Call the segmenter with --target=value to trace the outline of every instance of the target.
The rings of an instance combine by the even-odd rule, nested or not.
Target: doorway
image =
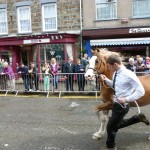
[[[24,64],[24,65],[28,66],[28,51],[22,50],[21,53],[21,59]]]

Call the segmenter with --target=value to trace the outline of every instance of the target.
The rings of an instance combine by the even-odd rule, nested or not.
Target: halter
[[[100,64],[98,69],[88,67],[90,68],[87,69],[91,69],[97,72],[98,77],[105,72],[105,69],[103,73],[102,73],[99,71],[102,65],[103,62],[104,64],[104,62],[101,58],[100,61],[101,59]],[[103,81],[102,80],[103,85],[107,88],[112,88],[110,87],[105,85],[107,84]]]
[[[98,76],[101,76],[99,75],[104,74],[99,71],[102,65],[102,63],[104,63],[101,59],[101,62],[98,69],[88,67],[90,68],[87,69],[91,69],[97,72]]]

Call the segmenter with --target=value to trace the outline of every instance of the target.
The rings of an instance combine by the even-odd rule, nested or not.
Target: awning
[[[99,40],[90,40],[91,47],[92,46],[108,46],[123,45],[141,45],[145,44],[143,45],[148,44],[150,44],[150,38],[127,38],[123,39],[107,39],[103,40],[105,39]]]

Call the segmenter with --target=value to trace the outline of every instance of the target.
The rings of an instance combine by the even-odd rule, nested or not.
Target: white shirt
[[[123,66],[121,66],[121,68],[117,71],[117,75],[115,83],[115,88],[114,86],[115,92],[115,96],[114,100],[115,102],[116,98],[125,98],[127,103],[128,102],[129,102],[137,100],[142,97],[145,93],[145,91],[143,87],[143,86],[140,81],[136,75],[136,74],[131,71],[127,69]],[[113,81],[114,80],[109,80],[107,77],[106,80],[105,80],[107,84],[111,87],[113,86]],[[113,75],[113,79],[114,79],[115,72]]]

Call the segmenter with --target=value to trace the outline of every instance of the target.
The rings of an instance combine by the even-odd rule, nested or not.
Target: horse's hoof
[[[95,140],[100,140],[100,138],[93,135],[92,139]]]
[[[102,137],[99,132],[97,132],[93,134],[93,139],[96,140],[100,140]]]

